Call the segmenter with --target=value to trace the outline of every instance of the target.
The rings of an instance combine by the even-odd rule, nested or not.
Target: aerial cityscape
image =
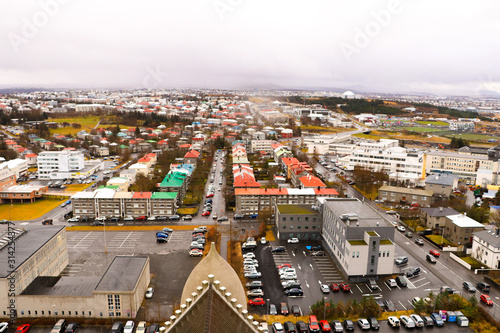
[[[500,332],[500,207],[500,68],[495,60],[500,22],[495,16],[500,4],[490,1],[467,5],[449,1],[297,2],[251,2],[228,0],[178,2],[86,1],[42,0],[10,4],[3,13],[0,64],[0,327],[0,333],[55,333],[342,332],[381,331]]]

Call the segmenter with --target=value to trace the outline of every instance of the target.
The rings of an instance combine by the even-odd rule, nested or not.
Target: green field
[[[498,137],[488,135],[469,133],[465,133],[461,134],[457,134],[445,135],[450,138],[452,137],[461,138],[468,141],[486,141],[490,139],[500,140],[500,138]]]
[[[441,129],[430,127],[401,127],[397,129],[400,130],[404,130],[422,133],[443,132],[443,129]]]
[[[429,124],[437,126],[447,126],[448,128],[449,124],[448,123],[440,121],[417,121],[416,123],[423,125],[427,125]]]
[[[62,118],[48,119],[49,121],[53,121],[58,123],[62,123],[66,122],[70,124],[75,123],[81,124],[82,127],[77,129],[70,126],[66,127],[62,127],[55,129],[50,129],[51,134],[60,134],[65,135],[69,134],[76,135],[79,131],[84,130],[90,132],[99,122],[100,118],[97,116],[91,116],[89,117],[67,118]]]

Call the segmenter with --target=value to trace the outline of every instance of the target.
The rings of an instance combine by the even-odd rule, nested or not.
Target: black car
[[[158,221],[166,221],[167,219],[167,217],[165,216],[157,216],[156,219]]]
[[[311,246],[310,250],[313,251],[321,251],[322,249],[322,247],[318,245],[316,246]]]
[[[77,324],[79,323],[71,323],[67,325],[65,330],[64,333],[75,333],[77,330],[79,325]]]
[[[176,220],[174,221],[180,220],[180,216],[178,215],[172,215],[174,216],[170,216],[169,219],[170,220]]]
[[[396,281],[399,287],[407,287],[407,284],[408,282],[404,276],[397,276],[396,279]]]
[[[296,324],[297,329],[299,333],[308,333],[308,328],[307,324],[303,321],[297,321]]]
[[[486,283],[482,282],[480,282],[476,284],[477,289],[478,289],[484,292],[489,292],[490,290],[490,285]]]
[[[288,283],[284,285],[284,290],[295,289],[293,288],[300,289],[301,289],[301,285],[300,282],[294,281],[289,281]]]
[[[354,325],[353,321],[352,321],[348,319],[344,320],[343,324],[346,331],[350,331],[354,330]]]
[[[46,219],[42,221],[42,225],[51,225],[53,224],[53,220],[51,219]]]
[[[406,272],[406,276],[409,277],[417,276],[420,272],[420,268],[418,267],[410,269]]]
[[[114,322],[111,329],[111,333],[122,333],[124,329],[124,326],[122,322]]]
[[[219,222],[228,221],[228,217],[223,216],[225,217],[220,217],[216,220]]]
[[[429,254],[426,255],[426,260],[430,262],[431,263],[437,263],[437,261],[434,256],[433,256]]]
[[[273,247],[271,251],[274,252],[285,252],[286,250],[287,249],[283,246],[276,246],[278,247]]]
[[[285,290],[285,294],[288,296],[303,296],[303,291],[300,289],[296,288],[292,288],[292,289]]]
[[[301,309],[299,305],[292,305],[291,310],[292,314],[295,316],[301,316],[302,314],[302,313]]]
[[[161,243],[168,242],[168,238],[164,237],[157,237],[157,240],[155,240],[159,243]]]
[[[295,325],[290,321],[286,321],[284,324],[284,328],[286,333],[297,333]]]
[[[108,220],[111,222],[119,222],[120,220],[120,218],[118,217],[112,217]]]
[[[431,327],[429,326],[434,326],[434,322],[432,318],[429,316],[421,316],[424,322],[425,326]]]
[[[388,312],[395,312],[396,310],[396,309],[393,302],[390,300],[385,300],[384,303],[385,307]]]
[[[368,317],[368,319],[367,319],[370,324],[372,329],[379,330],[380,326],[380,324],[379,323],[375,317]]]
[[[104,222],[100,221],[94,221],[93,224],[95,226],[104,226]]]
[[[160,332],[160,328],[159,324],[153,323],[155,324],[152,324],[147,328],[146,333],[158,333]]]
[[[467,281],[464,281],[463,284],[464,289],[470,292],[476,292],[476,289],[472,283]]]

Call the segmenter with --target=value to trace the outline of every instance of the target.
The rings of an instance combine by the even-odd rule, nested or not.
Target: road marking
[[[323,284],[322,283],[321,280],[318,280],[319,285]]]
[[[298,269],[301,270],[301,268],[300,264],[297,264]]]
[[[307,287],[308,289],[310,286],[307,281],[308,280],[304,280]]]
[[[414,308],[415,306],[409,301],[411,300],[407,300],[410,305]]]
[[[310,266],[313,271],[314,269],[312,264],[311,264],[308,265]]]
[[[85,240],[88,236],[92,234],[92,231],[90,232],[81,239],[74,247],[78,246],[81,242]]]
[[[361,293],[363,293],[362,289],[357,285],[356,286]]]
[[[407,308],[400,302],[402,301],[398,301],[398,302],[404,309],[406,312]]]
[[[428,282],[427,282],[423,284],[416,288],[424,287],[422,286],[424,286],[431,283],[430,282],[429,280]]]
[[[294,252],[295,251],[291,251],[293,256],[295,257],[296,256]]]
[[[391,290],[390,286],[385,282],[384,281],[384,285],[386,285],[389,290]]]
[[[305,255],[303,256],[307,256],[306,252],[304,251],[301,252]]]
[[[421,278],[421,279],[413,281],[412,282],[412,283],[416,283],[426,279],[427,278]]]

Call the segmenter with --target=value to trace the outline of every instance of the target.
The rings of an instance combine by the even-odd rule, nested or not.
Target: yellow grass
[[[267,241],[275,241],[275,237],[272,230],[271,229],[267,229],[269,230],[266,230],[266,236],[265,236]]]
[[[0,206],[0,219],[9,219],[9,209],[10,211],[10,218],[12,221],[29,220],[37,219],[39,218],[67,200],[43,199],[37,199],[37,201],[33,203],[14,203],[11,208],[11,203],[5,203]]]
[[[106,231],[134,231],[138,230],[153,231],[158,231],[166,227],[170,228],[174,230],[192,230],[200,225],[179,226],[175,226],[167,225],[159,226],[147,225],[139,226],[135,225],[133,226],[129,225],[119,226],[112,225],[114,226],[106,226]],[[104,229],[104,226],[70,226],[65,229],[68,231],[100,231]],[[212,228],[211,226],[207,226],[208,230]]]
[[[71,126],[54,129],[50,130],[52,134],[60,134],[64,135],[71,134],[75,135],[77,133],[82,130],[89,132],[97,125],[100,119],[98,116],[92,116],[88,117],[68,118],[61,118],[49,119],[49,121],[53,121],[58,123],[62,123],[66,122],[70,124],[75,123],[79,123],[82,127],[78,129]]]
[[[87,188],[92,185],[92,183],[90,184],[75,184],[65,185],[66,187],[67,188],[63,191],[66,192],[79,192],[84,190]]]

